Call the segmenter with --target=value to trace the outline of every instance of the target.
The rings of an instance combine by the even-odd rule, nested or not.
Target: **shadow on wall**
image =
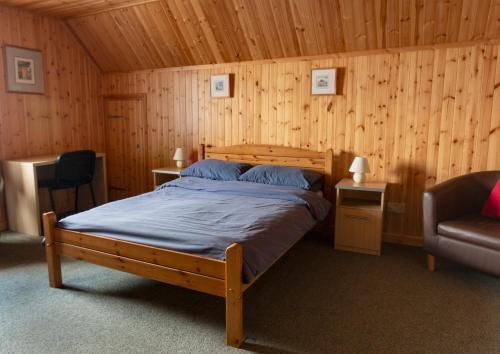
[[[336,95],[345,95],[346,87],[345,82],[346,84],[346,75],[347,71],[345,67],[339,67],[338,69],[337,67],[336,87]]]
[[[334,171],[333,172],[333,185],[337,184],[341,179],[346,178],[352,178],[351,174],[348,170],[351,163],[355,156],[352,152],[344,151],[342,150],[339,155],[334,155],[333,160]],[[331,224],[333,227],[333,231],[335,228],[335,217],[336,195],[336,191],[334,188],[331,199],[332,205],[331,213],[328,220],[331,220]]]
[[[333,160],[334,168],[334,172],[333,176],[334,180],[334,183],[336,183],[343,178],[351,178],[352,176],[350,172],[349,173],[349,168],[356,155],[351,152],[346,151],[342,150],[339,155],[334,155],[334,162]]]
[[[405,228],[405,224],[413,225],[413,229],[409,233],[407,229],[405,233],[415,236],[421,236],[422,232],[422,201],[423,193],[426,188],[426,179],[424,169],[411,164],[399,163],[390,174],[396,176],[397,180],[389,182],[386,201],[393,203],[400,203],[404,204],[404,210],[392,212],[388,210],[385,217],[385,229],[390,228],[389,230],[383,230],[393,233],[404,233]]]

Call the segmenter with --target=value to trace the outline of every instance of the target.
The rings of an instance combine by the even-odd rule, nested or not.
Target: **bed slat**
[[[140,261],[128,258],[63,243],[55,242],[55,248],[57,253],[62,256],[66,256],[110,268],[130,273],[170,284],[195,290],[222,297],[225,297],[225,281],[220,279],[213,278],[180,270]]]
[[[225,263],[222,261],[202,257],[190,254],[143,245],[128,242],[95,235],[89,235],[79,232],[55,228],[55,241],[77,246],[91,249],[97,251],[133,259],[166,267],[170,267],[185,271],[192,273],[204,275],[221,279],[225,279]]]

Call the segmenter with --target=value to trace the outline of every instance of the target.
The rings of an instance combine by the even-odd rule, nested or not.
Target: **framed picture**
[[[7,92],[42,94],[44,93],[43,64],[42,51],[14,46],[6,45],[4,47],[4,56],[6,79],[6,86]]]
[[[211,83],[211,97],[218,97],[225,98],[230,97],[231,93],[230,82],[230,75],[228,74],[223,74],[219,75],[213,75],[210,77]]]
[[[311,95],[336,95],[336,68],[327,68],[325,69],[313,69],[311,76]]]

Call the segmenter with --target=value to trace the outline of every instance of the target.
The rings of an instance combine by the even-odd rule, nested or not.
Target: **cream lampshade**
[[[348,171],[353,173],[353,181],[356,183],[363,183],[366,179],[366,178],[365,174],[370,172],[368,161],[366,157],[362,157],[359,156],[355,157]]]
[[[176,148],[173,158],[174,161],[176,161],[176,165],[179,169],[180,168],[184,167],[184,163],[186,160],[186,153],[184,149],[185,148]]]

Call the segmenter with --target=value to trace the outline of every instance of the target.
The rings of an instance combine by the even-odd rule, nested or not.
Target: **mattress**
[[[70,216],[59,221],[58,226],[67,229],[188,253],[221,260],[225,259],[225,249],[233,243],[239,243],[243,249],[243,280],[248,283],[261,272],[265,271],[279,256],[296,242],[319,221],[326,217],[331,206],[328,201],[315,193],[296,188],[237,181],[218,181],[192,177],[183,177],[162,185],[154,191],[137,196],[113,202]]]

